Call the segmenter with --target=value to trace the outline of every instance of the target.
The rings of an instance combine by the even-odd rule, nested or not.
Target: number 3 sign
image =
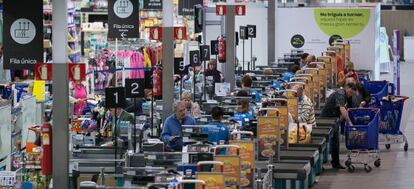
[[[144,91],[145,87],[145,80],[143,79],[126,79],[125,82],[125,89],[126,97],[129,98],[140,98],[145,97]]]

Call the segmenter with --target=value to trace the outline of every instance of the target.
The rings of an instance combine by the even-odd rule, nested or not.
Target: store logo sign
[[[335,35],[337,34],[333,35],[329,38],[329,45],[331,46],[335,45],[333,44],[338,41],[342,41],[343,38],[339,35]]]
[[[133,12],[133,5],[130,0],[117,0],[113,6],[114,12],[119,18],[128,18]]]
[[[291,45],[295,48],[302,48],[304,46],[305,42],[305,40],[303,36],[299,34],[294,35],[291,39]]]
[[[24,45],[30,43],[35,38],[36,34],[36,30],[35,26],[32,21],[29,20],[24,18],[21,18],[14,21],[10,28],[10,33],[12,38],[16,43]]]

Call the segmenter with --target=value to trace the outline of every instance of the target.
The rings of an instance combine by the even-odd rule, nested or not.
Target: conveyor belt
[[[320,118],[316,118],[316,125],[319,126],[329,126],[337,124],[334,122],[336,122],[336,118],[322,118],[318,117]]]

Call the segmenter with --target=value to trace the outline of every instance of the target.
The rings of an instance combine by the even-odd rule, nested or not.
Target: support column
[[[270,63],[275,62],[275,38],[276,36],[275,27],[276,21],[275,23],[276,15],[276,10],[277,4],[276,0],[269,0],[268,3],[268,65],[270,65]]]
[[[164,120],[173,112],[174,90],[173,72],[174,70],[174,44],[173,21],[173,1],[169,0],[163,0],[163,28],[162,43],[163,51],[162,57],[163,59],[162,64],[163,68],[162,75],[162,87],[163,109],[163,115],[162,119]]]
[[[235,87],[235,58],[236,48],[235,43],[236,45],[235,36],[235,5],[227,5],[226,9],[225,24],[226,47],[226,61],[225,66],[224,75],[226,82],[230,83],[230,90],[233,91]]]
[[[53,44],[52,52],[54,65],[53,66],[53,112],[52,133],[53,137],[52,142],[53,170],[53,182],[54,188],[67,189],[69,188],[69,117],[69,96],[67,54],[67,1],[53,1],[53,23],[52,38]]]

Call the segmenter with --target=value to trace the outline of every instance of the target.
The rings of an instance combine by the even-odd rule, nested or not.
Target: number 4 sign
[[[145,80],[143,79],[126,79],[125,82],[125,94],[127,98],[141,98],[145,96],[144,90],[145,88]]]
[[[126,104],[125,99],[125,88],[123,87],[119,87],[117,88],[106,88],[105,91],[105,104],[106,108],[124,108],[125,104]]]

